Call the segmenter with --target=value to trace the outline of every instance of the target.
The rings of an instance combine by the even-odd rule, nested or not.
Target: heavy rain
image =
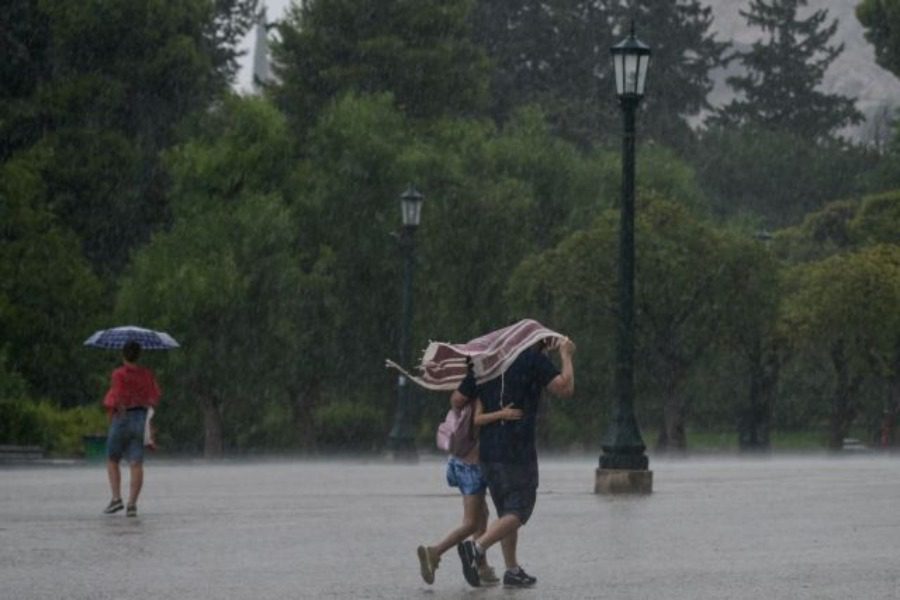
[[[164,598],[436,598],[523,596],[534,598],[894,598],[898,592],[900,464],[900,160],[895,113],[900,101],[900,0],[552,0],[503,3],[486,0],[87,0],[75,3],[7,0],[0,14],[0,592],[1,600]]]

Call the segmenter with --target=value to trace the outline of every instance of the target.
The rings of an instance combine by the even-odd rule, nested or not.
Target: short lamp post
[[[610,49],[614,65],[617,95],[623,112],[624,124],[622,167],[622,191],[619,242],[619,266],[618,279],[619,303],[616,368],[615,373],[616,402],[609,427],[601,443],[603,453],[600,457],[595,480],[595,493],[616,493],[621,492],[650,493],[652,489],[652,473],[648,468],[649,463],[634,411],[635,383],[634,373],[635,343],[635,243],[634,239],[635,201],[635,112],[643,97],[651,49],[636,38],[632,22],[630,36]]]
[[[411,183],[401,197],[401,207],[403,227],[398,239],[403,256],[404,264],[402,299],[402,310],[399,351],[400,364],[405,367],[409,366],[411,354],[411,338],[413,307],[413,291],[412,287],[415,261],[415,233],[420,221],[422,204],[424,197]],[[393,425],[388,438],[388,449],[394,459],[414,462],[418,459],[415,443],[415,432],[413,422],[414,411],[412,390],[407,378],[401,373],[398,378],[397,392],[397,403]]]

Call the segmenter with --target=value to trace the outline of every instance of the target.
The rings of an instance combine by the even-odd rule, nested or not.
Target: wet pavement
[[[103,464],[0,468],[0,600],[111,600],[359,598],[386,599],[685,599],[900,599],[900,456],[868,456],[661,460],[651,457],[655,493],[645,497],[596,497],[592,492],[595,457],[541,460],[541,489],[533,520],[520,534],[519,559],[539,581],[531,590],[471,589],[465,584],[455,551],[446,554],[432,587],[420,580],[414,547],[437,540],[460,521],[462,501],[445,485],[441,460],[434,456],[412,466],[360,461],[188,462],[149,461],[137,519],[99,514],[109,498]],[[500,567],[500,548],[491,548],[489,560]]]

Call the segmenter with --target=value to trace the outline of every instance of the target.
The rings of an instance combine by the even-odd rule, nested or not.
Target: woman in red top
[[[127,516],[137,516],[136,503],[143,484],[143,457],[144,433],[148,417],[148,409],[157,407],[161,393],[152,371],[136,364],[141,352],[141,345],[133,340],[123,346],[123,365],[113,371],[110,388],[102,402],[109,415],[110,425],[107,442],[107,471],[112,495],[112,499],[104,512],[110,515],[124,508],[121,496],[121,477],[120,462],[123,457],[130,462],[130,493],[127,508]]]

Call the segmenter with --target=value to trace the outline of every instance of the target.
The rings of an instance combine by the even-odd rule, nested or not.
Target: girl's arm
[[[451,407],[458,410],[463,408],[471,400],[463,394],[459,390],[454,390],[451,394],[450,399],[450,403]]]
[[[507,406],[496,411],[485,413],[483,409],[483,405],[480,399],[476,399],[475,410],[473,420],[474,425],[480,427],[497,421],[506,420],[518,420],[522,418],[523,414],[523,410]]]

